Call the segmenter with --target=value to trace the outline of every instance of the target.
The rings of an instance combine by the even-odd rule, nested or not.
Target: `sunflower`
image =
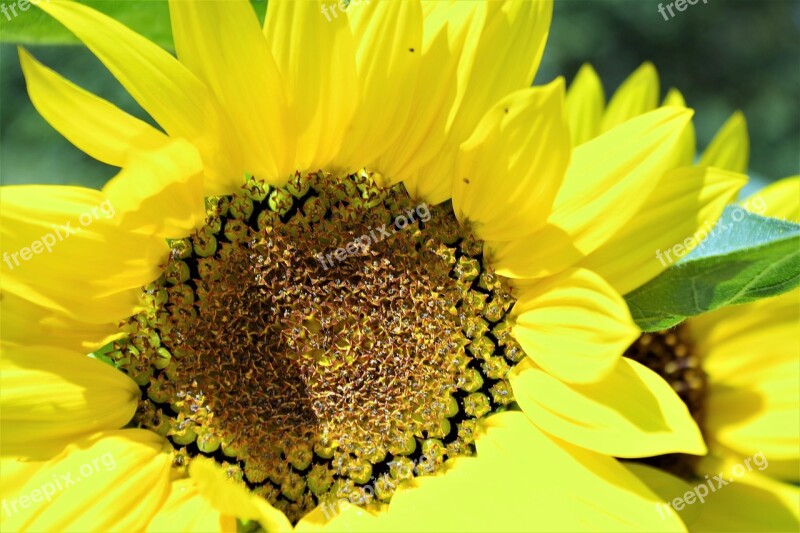
[[[87,154],[123,170],[100,191],[71,187],[24,186],[3,188],[3,390],[3,520],[8,529],[230,530],[238,520],[255,521],[268,530],[329,528],[379,530],[682,529],[674,512],[664,522],[652,509],[658,497],[612,457],[639,457],[674,452],[705,454],[705,444],[685,405],[663,378],[621,354],[639,334],[620,295],[644,283],[666,268],[651,258],[657,244],[682,239],[719,214],[746,179],[741,175],[686,161],[684,142],[692,111],[677,105],[627,117],[573,150],[563,80],[530,88],[546,39],[552,7],[549,2],[354,2],[336,17],[325,17],[318,2],[270,2],[263,29],[247,1],[169,3],[178,59],[111,19],[80,4],[54,0],[38,5],[77,35],[164,130],[159,130],[86,92],[20,51],[31,100],[47,121]]]
[[[794,531],[800,523],[800,421],[799,375],[800,347],[797,330],[800,319],[800,291],[794,290],[781,296],[720,310],[691,319],[672,331],[647,335],[636,344],[639,355],[647,353],[649,366],[668,378],[676,389],[684,393],[691,408],[701,421],[710,450],[700,461],[688,459],[684,456],[670,456],[655,463],[661,470],[631,464],[631,469],[650,485],[658,487],[666,502],[682,512],[685,521],[692,531]],[[759,214],[800,222],[800,176],[779,181],[741,202],[742,207]],[[675,473],[689,483],[668,475],[663,471]]]

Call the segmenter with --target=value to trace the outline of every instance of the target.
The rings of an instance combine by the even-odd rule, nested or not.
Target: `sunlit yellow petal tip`
[[[136,152],[156,149],[166,144],[168,140],[165,134],[145,122],[126,113],[114,105],[76,86],[39,62],[23,48],[19,47],[20,62],[25,77],[30,98],[38,112],[60,133],[87,154],[102,162],[113,166],[122,167]]]
[[[602,119],[600,131],[605,132],[639,115],[643,114],[656,108],[659,95],[659,81],[658,74],[653,64],[649,62],[645,62],[622,83],[610,100]]]
[[[680,152],[677,164],[681,166],[688,166],[694,163],[696,155],[696,137],[693,123],[689,123],[684,131],[680,140]],[[663,106],[686,107],[686,103],[684,98],[680,91],[675,88],[671,88],[663,101]]]
[[[0,397],[4,429],[0,435],[2,454],[39,459],[49,459],[72,441],[102,430],[119,428],[131,419],[136,409],[140,395],[139,387],[124,374],[108,365],[80,354],[61,349],[30,346],[24,348],[5,350],[0,358],[2,390]]]
[[[506,241],[533,232],[546,222],[569,160],[570,146],[563,106],[564,94],[564,82],[560,77],[546,86],[521,90],[503,99],[488,112],[469,139],[462,144],[458,170],[453,189],[453,208],[460,222],[466,225],[482,239]]]
[[[189,469],[190,476],[196,483],[198,492],[215,509],[225,514],[258,521],[268,531],[291,531],[292,527],[287,518],[282,512],[274,508],[262,498],[251,494],[242,486],[237,485],[227,478],[219,466],[211,460],[196,457],[191,463]]]
[[[184,138],[196,145],[205,165],[206,189],[216,194],[240,186],[243,173],[247,171],[242,162],[242,155],[230,122],[207,86],[183,63],[168,52],[113,18],[79,2],[51,0],[46,2],[37,2],[36,6],[60,22],[89,48],[130,94],[170,136]],[[216,2],[199,2],[199,4],[213,4]]]
[[[679,158],[679,141],[693,114],[692,110],[666,106],[633,119],[573,149],[569,166],[555,201],[552,216],[540,230],[507,243],[488,241],[484,251],[485,256],[500,275],[516,279],[533,279],[556,274],[576,265],[585,257],[608,241],[631,220],[654,191],[663,173],[675,166]]]
[[[748,211],[764,216],[773,217],[800,223],[800,176],[792,176],[775,182],[755,193],[740,203]]]
[[[738,192],[747,182],[747,176],[711,167],[682,167],[665,173],[659,178],[657,187],[640,211],[628,224],[609,241],[581,261],[580,266],[594,270],[606,279],[621,294],[626,294],[654,278],[700,244],[710,233],[726,205],[735,199]]]
[[[539,365],[559,378],[571,382],[590,382],[600,380],[615,367],[624,350],[640,334],[622,297],[597,274],[585,269],[570,269],[526,290],[521,294],[512,312],[515,318],[514,335],[527,354]]]
[[[662,105],[667,106],[686,107],[686,103],[684,98],[682,94],[678,89],[674,88],[670,88],[670,89],[665,97]]]
[[[749,139],[745,117],[741,111],[736,111],[726,122],[716,134],[709,145],[701,156],[699,164],[703,166],[713,166],[739,173],[746,173],[749,159]]]
[[[567,92],[565,104],[567,119],[569,126],[572,145],[577,146],[595,137],[599,132],[605,104],[605,97],[601,81],[598,75],[591,65],[585,63],[580,69]]]
[[[515,398],[525,413],[537,426],[561,439],[588,449],[618,457],[644,457],[677,452],[703,455],[707,450],[699,429],[684,403],[666,381],[647,368],[627,358],[621,358],[607,376],[590,384],[566,384],[540,368],[531,361],[524,361],[515,367],[510,376]]]

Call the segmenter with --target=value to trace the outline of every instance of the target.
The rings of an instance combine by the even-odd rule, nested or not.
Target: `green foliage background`
[[[695,120],[700,147],[704,147],[721,124],[736,108],[745,111],[751,135],[751,171],[757,182],[769,181],[800,172],[800,4],[797,0],[707,0],[707,5],[701,0],[666,22],[657,10],[658,0],[556,0],[555,12],[545,56],[535,83],[543,83],[563,74],[569,82],[583,62],[591,62],[603,79],[608,97],[621,81],[645,60],[651,60],[660,72],[663,96],[671,85],[679,88],[697,112]],[[38,183],[79,184],[98,188],[116,171],[83,155],[44,122],[28,101],[14,44],[1,44],[0,49],[0,179],[3,184]],[[36,57],[74,82],[112,101],[139,117],[148,118],[92,55],[81,45],[27,44]],[[91,5],[111,12],[139,31],[145,31],[167,47],[171,41],[165,0],[87,0]],[[70,35],[37,9],[33,8],[9,20],[0,13],[0,34],[5,41],[35,31],[34,41],[74,42]],[[263,16],[265,3],[259,0],[253,2]],[[7,5],[17,0],[0,0]]]

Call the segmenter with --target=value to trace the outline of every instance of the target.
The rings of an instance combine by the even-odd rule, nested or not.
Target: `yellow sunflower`
[[[800,425],[800,357],[800,291],[794,290],[784,295],[744,305],[726,308],[691,319],[673,331],[647,336],[647,352],[660,352],[660,367],[678,390],[690,392],[692,410],[698,413],[710,450],[701,461],[689,461],[679,456],[661,465],[689,481],[685,482],[650,467],[631,465],[631,469],[660,492],[666,502],[661,508],[671,507],[680,511],[691,531],[796,531],[800,525]],[[800,222],[800,176],[779,181],[741,202],[741,206],[757,214]]]
[[[68,82],[20,51],[31,100],[46,120],[85,153],[123,170],[100,191],[71,187],[10,186],[2,189],[3,527],[9,529],[231,530],[238,520],[255,521],[268,530],[304,529],[427,530],[676,530],[683,526],[669,509],[665,520],[652,511],[659,498],[613,458],[707,452],[698,428],[683,403],[663,378],[621,354],[639,334],[621,296],[666,268],[651,258],[655,247],[682,239],[719,215],[746,178],[687,160],[685,141],[692,111],[676,105],[628,117],[572,150],[570,105],[562,81],[530,88],[548,33],[550,2],[354,2],[331,17],[318,2],[270,2],[263,29],[248,2],[170,2],[177,59],[120,24],[80,4],[54,0],[38,5],[78,36],[164,130],[158,130]]]

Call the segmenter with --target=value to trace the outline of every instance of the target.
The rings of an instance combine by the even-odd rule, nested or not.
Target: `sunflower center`
[[[702,430],[704,426],[707,377],[701,366],[701,360],[694,352],[694,346],[690,333],[688,324],[684,323],[673,329],[655,333],[645,333],[627,349],[624,355],[641,363],[657,373],[668,382],[687,406],[690,413]],[[685,479],[694,477],[695,466],[700,457],[686,454],[667,454],[644,459],[643,462],[670,472]]]
[[[471,454],[476,420],[513,402],[506,374],[523,353],[511,337],[506,315],[515,301],[502,280],[482,264],[482,243],[460,233],[450,205],[432,207],[412,201],[401,188],[381,189],[366,174],[337,179],[321,173],[298,177],[282,189],[269,189],[250,180],[237,195],[208,199],[206,224],[189,238],[171,242],[172,252],[162,277],[144,290],[147,309],[128,323],[129,338],[117,344],[114,359],[147,391],[136,421],[170,438],[176,449],[176,464],[183,468],[196,453],[214,457],[236,477],[295,519],[328,498],[347,498],[356,503],[387,502],[401,479],[432,472],[449,456]]]

